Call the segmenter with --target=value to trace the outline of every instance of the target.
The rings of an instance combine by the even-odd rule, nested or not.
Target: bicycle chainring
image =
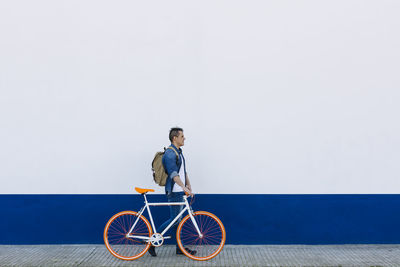
[[[159,233],[155,233],[151,236],[150,240],[151,244],[155,247],[158,247],[162,245],[164,241],[164,237],[160,234]]]

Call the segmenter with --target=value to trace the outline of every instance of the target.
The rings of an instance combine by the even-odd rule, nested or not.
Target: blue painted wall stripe
[[[196,210],[205,210],[216,214],[226,226],[228,244],[387,244],[400,243],[400,195],[241,195],[198,194],[192,207]],[[0,195],[0,226],[3,230],[0,236],[0,244],[103,244],[102,235],[105,224],[112,215],[122,210],[139,210],[143,203],[143,198],[139,195]],[[168,216],[168,207],[155,207],[151,209],[155,217],[156,225],[160,225]],[[164,195],[149,195],[149,201],[154,202],[166,201]]]

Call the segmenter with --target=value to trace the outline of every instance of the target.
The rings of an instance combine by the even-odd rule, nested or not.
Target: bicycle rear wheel
[[[137,223],[131,233],[131,235],[147,237],[151,237],[152,233],[151,227],[147,219],[142,216],[138,217],[138,213],[131,211],[123,211],[113,216],[108,222],[104,230],[104,241],[107,248],[111,254],[120,259],[125,260],[134,260],[144,255],[150,247],[150,243],[145,241],[144,239],[129,237],[127,235],[136,221],[137,219]]]
[[[218,217],[211,213],[203,211],[194,212],[194,218],[202,235],[201,239],[191,219],[190,215],[188,215],[179,223],[177,230],[177,242],[182,252],[188,257],[194,260],[204,261],[212,258],[219,254],[225,244],[226,234],[223,224]],[[195,255],[190,254],[185,248],[196,251]]]

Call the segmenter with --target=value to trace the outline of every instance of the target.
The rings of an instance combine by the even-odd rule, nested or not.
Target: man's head
[[[172,144],[173,144],[179,148],[184,145],[185,138],[183,133],[183,129],[178,127],[173,127],[175,128],[171,128],[169,135],[169,138]]]

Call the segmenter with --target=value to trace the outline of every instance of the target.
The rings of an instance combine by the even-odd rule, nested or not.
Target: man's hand
[[[185,192],[191,196],[195,196],[194,195],[192,192],[190,183],[188,183],[188,178],[186,181],[186,186],[183,184],[179,176],[175,176],[173,179],[175,183],[179,185],[184,191]]]
[[[185,192],[189,195],[193,197],[194,195],[191,190],[191,189],[186,186],[184,187],[183,188],[184,192]]]
[[[190,190],[190,193],[192,190],[189,178],[187,173],[185,173],[185,183],[186,187]],[[192,195],[193,197],[193,193],[191,193],[191,197]]]
[[[186,186],[191,192],[192,190],[191,185],[189,184],[187,184]]]

